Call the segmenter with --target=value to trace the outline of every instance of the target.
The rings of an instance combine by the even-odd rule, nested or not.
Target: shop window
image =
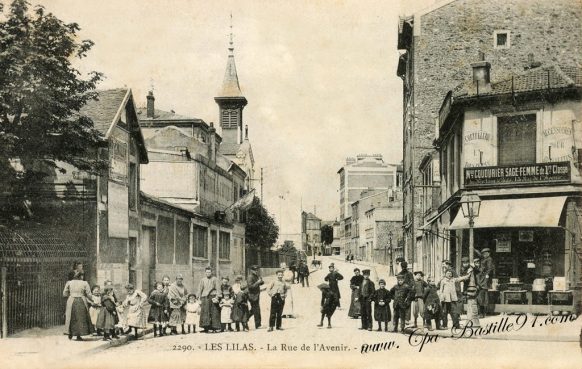
[[[497,49],[506,49],[510,48],[510,31],[506,30],[498,30],[494,31],[494,48]]]
[[[522,164],[532,164],[536,162],[536,114],[524,114],[520,115],[503,116],[497,117],[498,127],[498,161],[500,166]]]

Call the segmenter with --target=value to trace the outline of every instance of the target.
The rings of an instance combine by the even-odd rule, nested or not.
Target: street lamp
[[[390,262],[389,260],[390,265],[390,269],[389,276],[394,276],[393,263],[393,256],[392,241],[393,233],[391,230],[388,234],[389,238],[389,246]],[[386,260],[386,256],[384,259]]]
[[[473,235],[474,219],[479,216],[481,200],[477,194],[472,192],[467,192],[462,195],[460,202],[462,212],[464,217],[469,219],[469,257],[470,265],[474,267],[474,237]],[[480,323],[478,317],[478,307],[475,296],[468,296],[467,303],[467,320],[473,322],[473,327],[479,327]],[[470,271],[473,275],[469,279],[468,290],[476,290],[474,271]]]
[[[471,192],[467,192],[462,195],[460,202],[462,212],[464,217],[469,219],[469,259],[471,265],[474,261],[474,240],[473,236],[474,218],[478,217],[479,215],[481,200],[479,196],[475,193]]]

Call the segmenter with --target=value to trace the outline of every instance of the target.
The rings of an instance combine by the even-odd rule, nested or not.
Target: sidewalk
[[[480,330],[476,327],[458,331],[452,332],[450,328],[446,330],[436,330],[431,331],[406,327],[404,333],[422,335],[426,334],[455,339],[460,337],[478,339],[507,340],[536,341],[563,342],[582,342],[582,317],[572,316],[573,321],[567,320],[562,322],[560,316],[552,317],[544,315],[535,316],[530,314],[524,315],[512,315],[500,314],[480,319]],[[388,288],[396,283],[396,277],[388,277],[389,267],[385,265],[361,261],[354,261],[353,265],[361,268],[365,266],[371,270],[371,279],[376,282],[381,278],[386,280]],[[335,255],[329,258],[346,263],[344,257]],[[466,315],[461,315],[461,328],[466,324]],[[418,317],[418,328],[422,327],[421,318]]]

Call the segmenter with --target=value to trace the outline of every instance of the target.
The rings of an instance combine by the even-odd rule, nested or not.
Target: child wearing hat
[[[427,285],[425,281],[423,280],[424,274],[422,271],[414,271],[414,299],[412,303],[413,319],[413,327],[417,329],[417,319],[420,314],[422,322],[424,318],[424,292]]]
[[[386,283],[384,279],[380,279],[378,283],[379,283],[379,288],[375,292],[373,296],[374,306],[374,317],[378,324],[378,331],[382,331],[382,323],[384,323],[384,327],[386,332],[388,331],[388,323],[391,319],[391,313],[389,304],[391,300],[390,292],[386,288]]]
[[[332,291],[328,284],[324,283],[318,286],[322,291],[321,306],[321,319],[320,324],[316,325],[319,327],[323,327],[324,317],[327,317],[328,324],[327,328],[332,328],[331,323],[331,318],[335,311],[338,306],[338,299],[334,291]]]
[[[405,283],[405,275],[397,275],[397,284],[391,288],[390,293],[394,301],[393,305],[394,309],[393,328],[393,332],[397,332],[399,320],[401,325],[401,332],[404,332],[406,313],[410,306],[411,301],[414,300],[414,289]]]

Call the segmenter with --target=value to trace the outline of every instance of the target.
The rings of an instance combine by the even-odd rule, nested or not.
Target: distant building
[[[321,219],[312,213],[304,212],[301,213],[302,221],[301,225],[302,233],[302,251],[306,252],[307,255],[316,255],[324,252],[321,248],[321,228],[322,224]]]
[[[328,225],[332,227],[333,231],[333,239],[332,243],[328,245],[324,245],[324,254],[327,255],[332,255],[332,254],[336,255],[340,253],[340,222],[336,220],[331,221],[322,221],[321,225],[323,226]]]
[[[381,155],[378,154],[370,155],[361,154],[354,158],[347,158],[346,163],[338,172],[339,177],[340,207],[340,250],[346,252],[350,251],[355,254],[356,250],[352,240],[354,235],[352,208],[352,204],[357,201],[362,197],[386,191],[390,189],[398,189],[401,185],[401,175],[399,172],[402,166],[385,163]],[[346,219],[352,217],[352,225],[350,230],[347,229],[350,227]],[[347,235],[351,230],[351,238]]]

